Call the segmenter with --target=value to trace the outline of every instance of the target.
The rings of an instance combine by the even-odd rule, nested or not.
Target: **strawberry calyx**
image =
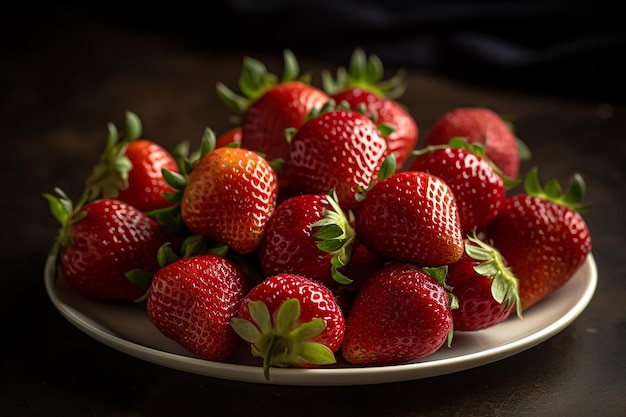
[[[508,178],[497,165],[489,158],[485,155],[485,144],[473,142],[469,142],[467,137],[453,137],[447,144],[431,145],[411,151],[412,156],[418,156],[434,152],[438,150],[449,148],[456,149],[463,149],[468,151],[485,160],[502,180],[506,188],[510,189],[520,184],[521,180],[516,178]]]
[[[327,94],[332,95],[336,94],[347,89],[359,89],[371,92],[381,97],[392,99],[397,99],[406,91],[406,70],[400,69],[396,75],[388,79],[384,80],[384,67],[379,57],[374,54],[367,56],[362,48],[356,48],[351,57],[348,68],[342,67],[338,67],[335,77],[327,70],[322,72],[322,79],[323,87]]]
[[[79,211],[85,203],[86,194],[85,193],[75,205],[72,201],[62,189],[56,187],[54,189],[57,195],[44,192],[43,196],[48,202],[51,213],[57,220],[60,224],[60,228],[49,254],[54,257],[56,265],[58,265],[58,258],[60,254],[61,248],[72,243],[72,238],[69,232],[69,227],[74,223],[79,221],[86,216],[86,212]]]
[[[341,284],[349,284],[353,281],[341,272],[341,271],[349,262],[356,234],[351,224],[351,218],[343,211],[339,205],[335,190],[332,190],[326,197],[333,210],[326,209],[322,218],[311,225],[311,228],[318,228],[313,235],[316,238],[321,240],[316,244],[318,248],[333,255],[331,258],[331,274],[334,280]]]
[[[125,123],[126,127],[125,136],[120,137],[117,127],[112,123],[107,124],[108,133],[106,145],[98,163],[94,167],[93,171],[86,181],[85,197],[86,201],[92,201],[100,197],[109,198],[115,198],[119,195],[119,190],[125,190],[129,188],[128,177],[129,173],[132,168],[132,163],[125,154],[127,148],[129,143],[137,139],[141,135],[142,129],[142,125],[140,120],[137,115],[132,112],[126,112]]]
[[[303,364],[324,365],[336,363],[335,354],[325,345],[311,340],[325,330],[326,324],[322,318],[315,318],[309,322],[299,323],[300,311],[300,303],[298,299],[292,298],[284,301],[280,306],[276,314],[276,323],[272,325],[272,319],[267,305],[260,301],[246,301],[252,321],[236,317],[231,319],[231,325],[234,331],[243,339],[250,344],[252,354],[263,359],[263,372],[266,380],[270,380],[270,368],[296,366]]]
[[[575,211],[580,212],[586,211],[590,208],[590,204],[581,202],[584,197],[586,190],[586,186],[583,178],[579,173],[575,173],[572,178],[569,186],[567,190],[563,193],[560,183],[555,179],[549,180],[542,186],[538,177],[538,168],[535,166],[530,169],[524,180],[524,186],[526,194],[542,198],[548,201],[565,206]]]
[[[483,262],[473,267],[475,272],[492,280],[491,293],[494,299],[500,304],[504,303],[507,309],[515,305],[517,317],[522,318],[522,308],[519,293],[519,287],[517,279],[498,250],[493,246],[479,239],[474,231],[473,236],[468,236],[468,240],[465,245],[465,251],[471,258]]]
[[[244,57],[241,73],[237,84],[242,94],[238,94],[222,83],[217,83],[216,89],[220,100],[226,105],[240,115],[245,111],[252,102],[261,97],[264,93],[277,84],[296,80],[310,84],[311,78],[310,74],[300,74],[300,68],[297,60],[292,51],[285,49],[283,52],[284,63],[283,74],[281,79],[275,74],[268,72],[267,67],[259,60],[249,57]]]

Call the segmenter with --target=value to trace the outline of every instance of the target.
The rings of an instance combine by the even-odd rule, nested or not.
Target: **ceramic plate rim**
[[[63,290],[54,279],[54,257],[48,257],[45,264],[44,275],[46,290],[50,299],[57,310],[72,324],[86,334],[104,344],[124,353],[155,364],[186,372],[217,378],[245,382],[268,384],[310,386],[322,386],[360,385],[395,382],[425,378],[452,373],[480,366],[506,358],[528,349],[550,338],[571,324],[585,309],[593,297],[597,284],[597,266],[591,252],[585,261],[569,282],[551,296],[557,300],[543,300],[543,310],[551,311],[548,302],[567,302],[567,310],[557,318],[544,322],[528,334],[513,338],[507,342],[481,350],[472,351],[467,354],[440,359],[420,361],[405,364],[371,367],[322,367],[313,369],[281,368],[271,368],[271,381],[265,380],[260,366],[246,364],[214,362],[190,355],[169,352],[144,344],[133,342],[117,335],[114,330],[106,327],[80,309],[80,305],[72,305],[62,300]],[[479,333],[469,336],[480,338],[487,333]],[[488,332],[506,324],[501,324],[485,330]],[[538,305],[527,311],[534,314],[533,308],[539,311]],[[86,304],[90,304],[90,300],[82,300]]]

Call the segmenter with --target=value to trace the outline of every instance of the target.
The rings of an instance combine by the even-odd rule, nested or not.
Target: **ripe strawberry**
[[[451,301],[446,288],[423,270],[411,264],[399,262],[392,262],[379,269],[366,281],[356,297],[346,320],[346,329],[341,350],[342,355],[349,363],[357,365],[387,365],[405,362],[429,355],[438,350],[447,341],[451,341],[453,323]]]
[[[215,147],[221,147],[228,146],[231,144],[237,144],[241,145],[242,139],[242,127],[235,127],[225,132],[216,139],[216,143]]]
[[[178,259],[164,266],[156,272],[152,278],[146,304],[147,313],[154,326],[162,333],[193,352],[213,361],[227,361],[242,342],[230,325],[230,321],[238,312],[244,296],[249,290],[250,285],[246,277],[235,263],[221,256],[213,254],[205,254],[196,256]]]
[[[373,185],[369,190],[355,215],[356,219],[355,227],[358,239],[373,252],[385,258],[413,263],[422,266],[438,266],[453,263],[463,255],[463,241],[457,205],[452,190],[442,179],[422,171],[397,172]]]
[[[88,201],[98,198],[115,198],[130,204],[144,212],[169,207],[174,204],[165,197],[165,193],[174,191],[163,178],[162,169],[178,172],[178,167],[174,156],[154,141],[147,139],[138,139],[141,134],[142,126],[138,117],[133,112],[126,112],[126,136],[120,139],[116,127],[112,124],[108,124],[109,134],[107,144],[100,161],[87,181]]]
[[[376,55],[367,56],[362,49],[358,48],[353,52],[348,70],[342,67],[338,69],[334,79],[328,71],[321,73],[325,91],[338,103],[345,101],[349,103],[351,108],[356,109],[361,105],[365,106],[365,115],[370,117],[375,115],[377,124],[386,124],[393,126],[393,130],[385,137],[387,144],[388,151],[394,154],[397,162],[396,169],[400,170],[417,143],[418,137],[418,127],[414,118],[402,104],[396,99],[405,92],[405,80],[404,73],[400,72],[392,78],[383,81],[384,71],[383,64]]]
[[[333,102],[329,102],[321,110],[319,114],[313,114],[293,135],[290,140],[290,147],[285,162],[285,174],[289,179],[291,188],[297,193],[310,194],[327,194],[333,189],[337,194],[339,205],[346,210],[356,208],[359,204],[355,195],[376,180],[383,161],[387,155],[387,146],[384,138],[373,121],[356,111],[335,107]]]
[[[519,294],[523,311],[528,309],[564,285],[584,261],[591,250],[591,238],[587,225],[579,212],[589,207],[580,203],[584,193],[584,181],[580,175],[575,175],[571,185],[566,193],[562,194],[558,181],[549,181],[543,189],[538,180],[537,169],[532,168],[525,179],[525,192],[506,199],[498,215],[485,230],[488,237],[500,252],[519,281]]]
[[[525,147],[516,137],[510,125],[505,122],[502,117],[490,109],[477,107],[471,108],[462,107],[453,109],[445,113],[436,123],[426,136],[423,146],[448,144],[453,137],[464,137],[471,143],[479,143],[484,145],[486,157],[492,161],[503,173],[508,178],[516,178],[519,172],[520,160],[527,158]],[[521,148],[525,151],[520,154]]]
[[[474,331],[484,329],[495,325],[505,320],[515,306],[519,319],[522,315],[521,304],[519,297],[517,280],[508,267],[501,255],[496,249],[474,236],[467,237],[465,244],[465,252],[459,260],[449,265],[446,277],[446,283],[458,301],[458,308],[452,310],[454,329],[461,331]]]
[[[62,226],[52,251],[57,260],[56,266],[71,286],[81,294],[94,299],[124,301],[132,301],[143,295],[147,288],[132,283],[125,275],[131,271],[137,269],[155,272],[158,268],[157,253],[160,246],[167,242],[166,235],[158,223],[133,206],[115,199],[97,199],[85,204],[79,203],[75,209],[73,203],[61,190],[57,189],[58,196],[43,194],[48,200],[53,215],[58,219]]]
[[[453,192],[459,211],[461,227],[463,235],[471,234],[474,229],[479,230],[483,228],[494,219],[505,198],[506,189],[504,180],[492,167],[489,161],[483,158],[482,147],[478,145],[470,146],[465,141],[453,139],[449,145],[434,146],[428,147],[416,152],[416,157],[408,168],[411,171],[424,171],[443,179]]]
[[[338,205],[334,193],[329,195],[307,194],[294,196],[282,202],[276,209],[268,224],[264,238],[259,251],[259,258],[264,274],[269,276],[287,272],[305,276],[319,281],[331,288],[336,288],[339,282],[346,283],[347,279],[340,271],[349,261],[354,235],[354,230],[345,214]]]
[[[251,289],[246,296],[238,315],[231,323],[235,331],[250,344],[252,354],[263,359],[264,376],[269,380],[270,367],[287,367],[291,366],[307,368],[336,363],[335,352],[339,350],[345,331],[345,323],[343,314],[332,291],[319,282],[296,274],[284,273],[269,277]]]
[[[330,99],[327,94],[310,83],[310,76],[306,75],[300,76],[299,64],[291,51],[285,49],[283,77],[279,80],[277,76],[268,72],[264,64],[257,60],[249,57],[244,60],[239,83],[243,96],[236,94],[222,83],[217,83],[217,91],[220,99],[241,117],[242,147],[263,153],[268,160],[272,160],[286,157],[288,145],[285,139],[285,128],[299,128],[310,111],[320,107]]]
[[[177,189],[181,190],[182,196],[180,207],[180,214],[185,225],[191,232],[224,243],[235,252],[242,254],[249,254],[258,248],[264,235],[267,223],[275,211],[278,186],[275,171],[265,159],[256,153],[244,148],[234,147],[215,148],[215,135],[208,128],[205,132],[202,154],[193,164],[189,173],[185,172],[183,176],[168,175],[168,179],[178,182]]]

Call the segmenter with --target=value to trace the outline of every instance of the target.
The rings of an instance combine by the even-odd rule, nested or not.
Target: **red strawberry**
[[[463,255],[463,241],[457,205],[452,190],[441,178],[419,171],[408,171],[396,173],[378,182],[369,191],[356,214],[356,231],[358,239],[373,252],[385,258],[404,261],[423,266],[437,266],[453,263]]]
[[[216,139],[216,143],[215,148],[219,147],[228,146],[231,144],[241,144],[242,140],[242,127],[235,127],[225,132]]]
[[[356,194],[376,180],[382,163],[387,155],[387,148],[385,140],[374,122],[358,112],[334,107],[334,102],[329,102],[318,114],[314,114],[293,136],[290,141],[290,148],[285,163],[285,174],[289,179],[291,188],[296,192],[306,194],[327,194],[332,190],[336,191],[340,206],[346,210],[356,208],[359,203],[356,198]]]
[[[263,366],[266,379],[270,379],[270,367],[287,367],[291,366],[308,368],[335,363],[336,359],[334,353],[339,350],[344,335],[345,325],[344,317],[332,291],[319,282],[296,274],[284,273],[269,277],[251,289],[246,296],[237,317],[232,320],[232,326],[239,335],[250,344],[252,354],[263,359]]]
[[[399,171],[417,143],[418,137],[418,127],[416,121],[406,108],[397,101],[398,97],[404,93],[405,87],[404,73],[400,72],[392,78],[383,81],[384,69],[382,63],[376,55],[367,56],[362,49],[357,48],[352,55],[348,70],[342,67],[337,70],[337,75],[334,80],[328,71],[322,73],[325,91],[338,103],[346,100],[354,110],[363,104],[366,110],[365,115],[369,117],[375,115],[377,124],[386,124],[393,126],[393,130],[385,137],[387,144],[388,151],[394,154],[397,162],[396,169]]]
[[[275,171],[265,159],[256,153],[244,148],[232,147],[213,148],[216,139],[208,128],[203,139],[211,138],[211,144],[206,147],[199,159],[194,164],[186,182],[181,177],[178,189],[182,189],[182,199],[180,207],[180,214],[185,225],[192,232],[226,244],[234,251],[241,254],[249,254],[258,248],[264,235],[267,223],[275,211],[278,188]]]
[[[243,95],[236,94],[222,83],[217,83],[217,91],[221,100],[241,117],[242,147],[261,153],[269,160],[285,159],[288,151],[288,144],[285,137],[285,128],[299,128],[304,122],[306,116],[314,109],[318,109],[329,100],[329,96],[323,91],[312,85],[308,74],[300,76],[299,64],[291,51],[284,50],[284,71],[280,81],[277,76],[268,72],[264,64],[257,60],[249,57],[244,60],[239,85]],[[279,172],[282,188],[288,187],[288,178]]]
[[[463,141],[452,140],[449,145],[436,146],[425,148],[418,152],[416,157],[409,167],[410,171],[424,171],[441,178],[452,189],[459,211],[461,226],[464,235],[470,234],[475,229],[480,230],[494,219],[505,198],[506,189],[504,181],[498,173],[487,160],[482,157],[482,148],[469,146]]]
[[[385,365],[405,362],[429,355],[438,350],[452,336],[452,313],[449,294],[442,284],[414,265],[400,262],[393,262],[384,266],[373,274],[365,283],[356,297],[346,320],[346,329],[341,351],[342,355],[349,363],[357,365]]]
[[[139,139],[129,143],[125,153],[131,162],[132,168],[128,174],[128,188],[119,190],[118,199],[133,205],[142,211],[146,212],[174,205],[163,195],[174,191],[165,181],[162,174],[162,168],[177,172],[178,168],[173,156],[161,146],[151,140]]]
[[[156,328],[165,335],[193,352],[213,361],[227,361],[242,342],[230,325],[230,321],[238,312],[244,296],[249,290],[249,283],[246,277],[235,263],[221,256],[212,254],[204,254],[187,258],[181,258],[164,266],[156,272],[152,278],[146,305],[148,316]]]
[[[521,143],[516,137],[510,125],[502,119],[502,117],[490,109],[477,107],[475,108],[455,108],[445,113],[436,123],[426,136],[423,146],[448,144],[453,137],[464,137],[471,143],[479,143],[485,145],[485,155],[509,178],[516,178],[518,174],[520,165],[520,158],[527,158],[525,151],[520,154]]]
[[[305,276],[318,280],[331,288],[336,288],[339,282],[348,282],[340,271],[348,262],[354,236],[354,231],[345,215],[337,203],[335,195],[306,194],[291,197],[280,204],[268,224],[264,239],[259,250],[260,263],[266,276],[287,272]]]
[[[467,237],[465,244],[465,252],[459,260],[449,265],[446,277],[446,283],[458,301],[458,308],[452,310],[454,329],[462,331],[474,331],[488,328],[505,320],[516,306],[518,315],[521,319],[521,304],[518,293],[518,285],[517,280],[508,267],[501,255],[496,249],[474,236]]]
[[[525,193],[509,197],[504,203],[498,215],[486,229],[487,236],[500,252],[519,281],[519,294],[523,310],[528,309],[564,285],[584,261],[591,250],[591,237],[584,219],[579,212],[588,207],[579,202],[584,194],[584,181],[580,175],[575,175],[571,185],[566,193],[562,194],[560,187],[556,181],[551,181],[542,188],[538,180],[536,167],[528,173],[525,182]]]
[[[319,109],[329,98],[326,94],[307,83],[300,81],[290,81],[279,84],[268,90],[260,97],[249,105],[246,109],[242,125],[242,145],[248,148],[264,153],[269,160],[286,157],[288,150],[288,144],[285,138],[285,128],[299,128],[303,123],[307,114],[315,108]]]
[[[160,246],[167,242],[166,235],[157,222],[150,218],[133,206],[115,199],[98,199],[74,208],[72,202],[62,191],[57,189],[59,197],[46,194],[51,210],[62,226],[52,251],[53,255],[57,257],[57,267],[70,285],[80,293],[93,299],[132,301],[143,295],[147,288],[132,283],[125,275],[129,272],[137,269],[155,272],[158,268],[157,253]]]
[[[178,167],[173,155],[154,141],[146,139],[138,139],[141,134],[142,126],[138,117],[133,112],[126,112],[126,136],[119,140],[117,128],[112,124],[108,124],[109,132],[107,144],[100,161],[87,181],[88,201],[98,198],[115,198],[132,205],[142,211],[146,212],[174,205],[163,194],[174,191],[163,178],[162,169],[178,172]]]

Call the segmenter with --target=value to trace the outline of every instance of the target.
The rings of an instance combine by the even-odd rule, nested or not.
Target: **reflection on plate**
[[[359,385],[394,382],[424,378],[451,373],[487,364],[508,357],[532,347],[553,336],[566,327],[581,314],[591,300],[597,284],[597,271],[594,257],[590,254],[583,265],[565,286],[526,312],[522,321],[514,316],[491,328],[475,332],[456,332],[451,349],[445,346],[432,355],[410,363],[389,366],[367,367],[356,367],[343,362],[314,369],[272,368],[270,381],[265,380],[258,359],[253,358],[245,346],[238,351],[231,363],[220,363],[204,360],[163,335],[153,326],[141,305],[126,305],[101,303],[86,299],[73,291],[63,279],[53,280],[53,259],[48,257],[44,273],[46,289],[52,302],[61,314],[79,329],[99,341],[122,352],[159,365],[196,374],[231,380],[266,384],[326,386]]]

